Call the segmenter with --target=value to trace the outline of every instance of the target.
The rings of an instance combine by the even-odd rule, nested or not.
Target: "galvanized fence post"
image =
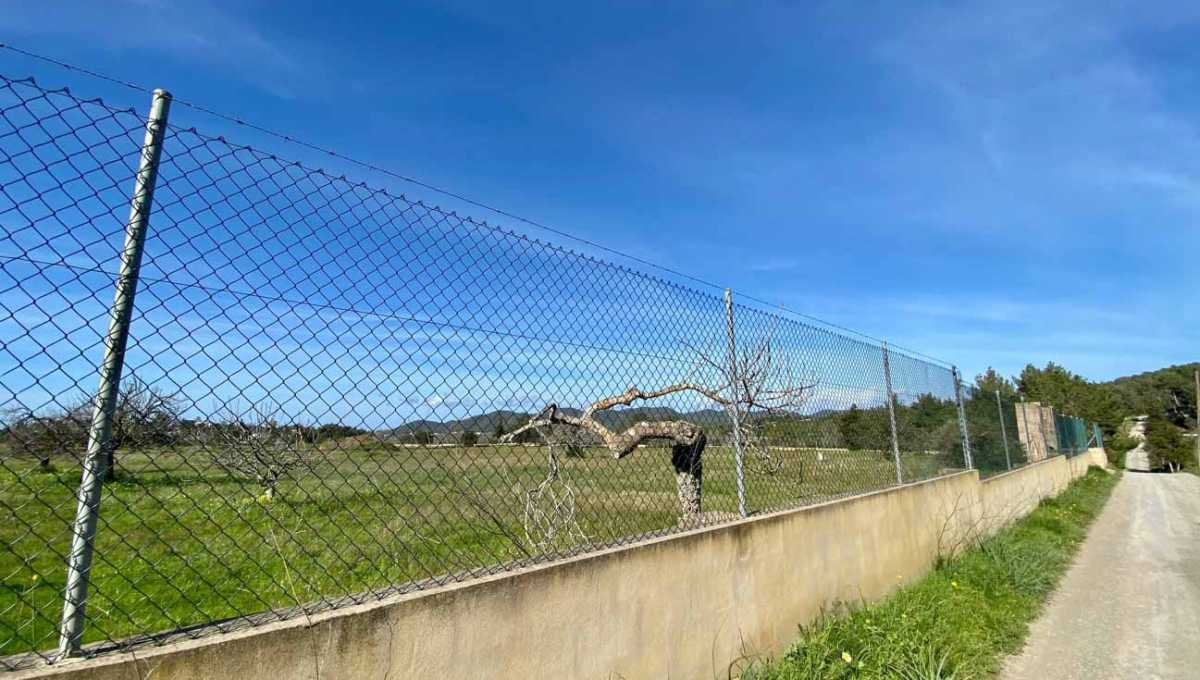
[[[729,378],[731,394],[730,416],[732,421],[735,459],[736,486],[739,517],[747,517],[744,471],[743,444],[741,440],[740,417],[738,410],[740,406],[740,391],[738,381],[738,372],[734,322],[734,313],[731,289],[726,288],[724,294],[726,313],[729,372]]]
[[[888,409],[892,448],[896,472],[897,483],[902,485],[903,481],[895,408],[895,396],[893,390],[887,341],[883,341],[882,345],[883,365],[888,404]]]
[[[999,390],[997,389],[995,392],[1003,444],[1006,456],[1007,469],[1011,471],[1012,465],[1010,451],[1007,439],[1007,435],[1003,409]]]
[[[956,367],[952,366],[952,374],[954,382],[955,395],[957,404],[957,414],[964,455],[964,462],[966,469],[973,469],[973,464],[972,455],[962,394],[962,384],[961,377]]]
[[[165,90],[154,90],[131,204],[104,350],[77,498],[77,511],[73,526],[60,631],[59,657],[78,655],[81,647],[90,575],[103,481],[106,476],[111,444],[112,425],[119,396],[124,359],[138,278],[171,98]]]

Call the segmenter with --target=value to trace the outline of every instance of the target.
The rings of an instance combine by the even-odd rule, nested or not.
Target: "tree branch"
[[[698,393],[722,405],[728,405],[729,401],[717,393],[704,387],[690,383],[678,383],[661,389],[647,392],[631,385],[624,393],[604,398],[593,403],[578,418],[562,412],[555,403],[548,404],[526,424],[501,438],[501,442],[512,442],[523,433],[536,428],[553,425],[564,425],[589,431],[599,437],[616,458],[622,458],[630,453],[646,439],[668,439],[685,446],[693,445],[701,433],[701,427],[686,421],[646,421],[635,423],[623,431],[617,433],[593,418],[595,414],[622,405],[627,406],[638,400],[651,400],[670,394],[690,391]]]

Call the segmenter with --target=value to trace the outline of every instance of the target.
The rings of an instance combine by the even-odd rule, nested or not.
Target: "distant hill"
[[[1161,414],[1176,425],[1190,429],[1195,427],[1196,402],[1194,373],[1200,366],[1200,362],[1172,366],[1144,373],[1123,377],[1101,384],[1110,391],[1129,415],[1148,415]]]
[[[410,436],[414,433],[424,431],[439,435],[468,431],[489,434],[494,433],[498,425],[503,425],[505,431],[511,431],[528,422],[532,414],[506,410],[498,410],[483,414],[445,421],[436,421],[424,419],[411,421],[389,431],[393,436]],[[610,429],[622,430],[639,421],[686,420],[702,424],[720,425],[726,423],[725,411],[714,409],[706,409],[688,412],[680,412],[672,408],[649,406],[604,411],[596,414],[596,420]],[[563,407],[561,412],[575,416],[582,415],[582,409]]]
[[[506,432],[528,421],[529,414],[506,410],[498,410],[461,419],[445,421],[438,421],[422,419],[408,422],[390,431],[390,433],[399,436],[410,435],[415,432],[426,431],[436,435],[465,431],[487,433],[495,432],[497,425],[504,424]]]

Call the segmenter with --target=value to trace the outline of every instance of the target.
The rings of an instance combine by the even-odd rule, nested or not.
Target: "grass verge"
[[[1057,497],[1043,502],[1032,514],[957,557],[940,563],[928,577],[875,605],[865,606],[843,616],[827,615],[811,625],[802,627],[799,639],[781,660],[755,662],[741,673],[744,680],[872,679],[929,680],[961,680],[987,678],[996,671],[1002,657],[1018,650],[1027,634],[1028,626],[1067,569],[1090,524],[1099,513],[1119,478],[1094,468]]]

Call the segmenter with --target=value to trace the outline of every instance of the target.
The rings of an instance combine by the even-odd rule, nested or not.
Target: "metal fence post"
[[[63,611],[60,628],[59,657],[77,655],[81,647],[90,574],[103,480],[106,475],[111,443],[112,425],[120,390],[121,377],[137,283],[171,98],[165,90],[154,90],[133,193],[104,351],[77,499],[77,508],[68,562]]]
[[[744,470],[743,448],[741,438],[739,409],[740,405],[740,390],[738,384],[738,373],[734,321],[734,313],[731,289],[726,288],[724,294],[726,313],[729,371],[732,404],[730,410],[730,416],[732,421],[735,456],[735,470],[739,517],[747,517]]]
[[[962,394],[962,383],[960,375],[956,367],[952,365],[952,369],[957,407],[958,421],[964,454],[964,462],[966,469],[973,469],[973,463],[966,418]]]
[[[999,390],[997,389],[995,393],[1002,436],[1006,457],[1007,469],[1011,471],[1012,467],[1011,457],[1009,447],[1007,440],[1006,425],[1005,425],[1003,409]]]
[[[888,404],[888,409],[893,455],[896,468],[896,478],[898,484],[902,484],[903,480],[895,409],[895,400],[892,383],[888,347],[885,340],[882,344],[883,365]]]

